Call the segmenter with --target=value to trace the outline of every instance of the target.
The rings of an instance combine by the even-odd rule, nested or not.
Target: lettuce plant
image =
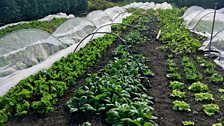
[[[195,122],[191,121],[182,121],[183,126],[195,126]]]
[[[198,93],[193,96],[195,96],[195,100],[197,101],[201,101],[199,102],[204,101],[213,101],[214,99],[213,95],[209,93]]]
[[[177,89],[175,90],[180,90],[185,88],[184,83],[179,82],[177,81],[173,81],[172,83],[171,81],[169,87],[174,90]]]
[[[188,89],[192,91],[199,92],[209,91],[208,90],[208,86],[207,85],[200,82],[196,82],[194,83],[190,86],[189,87]]]
[[[203,110],[205,114],[209,116],[213,116],[214,114],[219,112],[220,110],[219,106],[216,104],[205,104],[207,105],[203,105]]]
[[[183,101],[179,101],[177,100],[173,102],[173,108],[171,108],[175,111],[191,111],[190,105]]]
[[[173,90],[171,94],[170,95],[171,97],[176,98],[185,98],[186,96],[186,92],[184,92],[177,90]]]

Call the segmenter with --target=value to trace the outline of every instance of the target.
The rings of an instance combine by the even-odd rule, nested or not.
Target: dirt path
[[[153,108],[154,106],[155,111],[154,111],[159,120],[155,121],[161,126],[178,126],[177,124],[177,120],[178,116],[176,113],[171,110],[172,106],[172,100],[169,99],[169,95],[170,91],[168,87],[168,80],[166,77],[165,54],[158,49],[156,48],[162,45],[161,44],[160,42],[154,39],[153,39],[149,42],[136,45],[133,50],[139,53],[142,53],[147,59],[148,60],[147,64],[151,70],[152,71],[154,72],[155,76],[150,79],[151,84],[152,88],[150,90],[149,88],[149,93],[153,98],[154,96],[154,103]],[[157,29],[153,29],[151,30],[155,32],[151,32],[147,35],[152,35],[152,38],[156,38]]]
[[[165,53],[158,49],[157,48],[161,46],[161,42],[160,42],[155,39],[157,35],[159,29],[156,20],[152,20],[149,24],[147,24],[149,31],[144,33],[144,35],[151,39],[150,41],[140,44],[139,44],[133,48],[134,51],[142,54],[146,57],[148,61],[146,64],[149,66],[150,70],[154,72],[155,76],[149,79],[152,87],[153,88],[149,89],[149,93],[153,98],[154,96],[154,104],[153,106],[155,110],[154,112],[158,118],[157,123],[161,126],[177,126],[176,123],[176,118],[178,118],[178,114],[176,117],[176,114],[171,110],[172,106],[172,100],[170,100],[168,96],[169,96],[170,91],[168,87],[168,80],[166,77],[166,67],[165,63],[166,61],[165,57]]]

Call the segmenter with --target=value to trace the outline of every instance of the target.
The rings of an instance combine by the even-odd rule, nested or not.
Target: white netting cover
[[[32,29],[22,30],[17,31],[0,38],[0,96],[4,95],[10,88],[15,86],[19,81],[37,73],[39,71],[43,69],[49,69],[54,62],[58,61],[62,57],[66,57],[68,54],[73,53],[78,44],[79,44],[80,40],[84,38],[89,34],[96,31],[101,32],[111,32],[111,24],[113,20],[115,24],[116,23],[121,23],[123,18],[132,15],[126,12],[126,8],[133,7],[133,4],[137,8],[145,8],[152,9],[156,7],[165,9],[163,8],[171,9],[168,3],[161,4],[157,4],[153,3],[136,3],[122,7],[117,7],[109,8],[104,11],[100,10],[91,12],[86,17],[80,18],[76,18],[70,14],[69,18],[72,18],[65,22],[56,29],[52,35],[46,32],[39,30]],[[66,17],[66,14],[61,14],[57,15],[51,15],[41,20],[49,20],[56,16],[61,17]],[[85,46],[89,41],[92,36],[87,37],[83,42],[76,51]],[[93,38],[104,36],[101,34],[96,34]],[[105,27],[101,26],[108,25]]]
[[[193,6],[187,9],[187,10],[182,17],[183,17],[185,22],[187,25],[199,14],[203,11],[204,11],[204,8],[196,6]]]
[[[57,28],[53,35],[54,36],[58,38],[64,43],[71,45],[80,41],[80,39],[84,38],[84,37],[93,32],[96,28],[95,24],[92,22],[84,18],[82,18],[76,17],[78,18],[73,18],[65,22]]]
[[[95,11],[93,11],[88,14],[86,18],[88,20],[92,21],[97,27],[101,26],[101,25],[109,22],[113,20],[111,18],[105,11],[99,10]]]
[[[132,3],[128,5],[127,5],[123,8],[135,8],[150,9],[172,9],[172,5],[167,3],[168,2],[165,2],[161,4],[156,4],[153,2],[148,3],[150,2],[144,2],[146,3],[141,2],[137,3],[136,2]]]
[[[126,15],[127,17],[127,13],[128,14],[124,8],[118,7],[117,6],[115,7],[109,8],[105,10],[103,10],[107,13],[114,23],[121,23],[122,21],[122,17],[123,19]]]
[[[207,37],[209,38],[203,43],[203,47],[201,47],[201,49],[206,51],[208,50],[208,46],[211,38],[212,24],[213,24],[214,14],[215,10],[211,9],[204,9],[200,7],[194,6],[188,9],[182,17],[184,18],[185,23],[191,31]],[[215,53],[213,54],[217,54],[218,58],[214,61],[224,69],[224,45],[224,12],[224,8],[221,9],[217,10],[215,21],[214,30],[214,37],[212,41],[211,46],[212,50],[219,52],[220,53]]]

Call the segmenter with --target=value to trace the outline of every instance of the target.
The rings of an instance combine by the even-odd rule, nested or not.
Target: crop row
[[[217,92],[219,91],[218,98],[216,93],[211,92],[208,85],[199,81],[204,81],[205,79],[202,80],[202,74],[198,71],[201,67],[204,74],[209,77],[210,82],[218,83],[223,82],[223,78],[215,69],[215,64],[201,57],[197,57],[197,61],[193,61],[190,57],[196,53],[201,44],[200,43],[201,38],[193,36],[192,34],[186,27],[183,23],[183,19],[179,18],[180,14],[181,14],[182,10],[176,9],[171,10],[161,11],[160,10],[158,15],[162,32],[160,41],[161,39],[163,46],[159,48],[165,50],[168,54],[168,58],[166,63],[167,73],[167,78],[174,81],[170,83],[169,87],[171,90],[169,97],[173,100],[173,105],[172,110],[182,112],[188,113],[187,112],[199,113],[198,110],[204,112],[205,116],[214,117],[214,121],[220,121],[215,117],[220,115],[221,108],[220,104],[217,104],[220,99],[222,100],[223,96],[223,89],[219,89]],[[175,60],[179,58],[178,54],[183,57],[180,64],[184,70],[185,76],[187,82],[193,82],[189,87],[183,83],[178,81],[184,80],[181,77],[180,72]],[[182,121],[183,126],[194,126],[195,122],[187,120],[188,121]],[[221,122],[211,125],[214,126],[222,126]],[[193,98],[195,102],[191,103],[187,103],[188,100],[192,102],[191,98]],[[195,107],[199,107],[197,110],[195,110]],[[200,64],[200,67],[197,67],[198,64]],[[203,118],[203,116],[200,117]]]
[[[191,61],[189,57],[185,56],[184,56],[181,63],[184,68],[185,76],[186,76],[186,80],[193,81],[200,81],[202,78],[202,74],[198,72],[196,67],[192,61]]]
[[[171,58],[169,58],[169,60],[168,58],[166,62],[167,72],[166,77],[172,80],[181,80],[181,76],[179,72],[179,70],[177,66],[175,61]]]
[[[174,54],[196,53],[196,52],[201,45],[199,40],[195,38],[189,30],[187,30],[186,26],[182,23],[183,21],[184,20],[178,17],[179,16],[180,16],[182,12],[182,10],[178,9],[173,9],[171,10],[166,10],[160,11],[158,19],[160,20],[161,30],[162,31],[161,36],[161,41],[162,41],[164,45],[161,48],[165,50]]]
[[[6,28],[0,30],[0,37],[1,37],[7,34],[18,30],[26,29],[35,28],[33,29],[38,29],[51,33],[53,33],[56,29],[60,25],[67,20],[65,19],[61,18],[63,19],[54,19],[50,21],[34,21],[29,23],[19,24],[14,26],[10,26]]]
[[[195,92],[194,97],[196,102],[201,102],[210,103],[214,101],[215,100],[213,96],[213,94],[209,93],[209,89],[207,85],[200,82],[196,82],[192,83],[188,88],[188,90],[193,92],[194,94]],[[171,97],[179,99],[185,99],[186,97],[186,92],[183,92],[186,87],[185,84],[177,81],[174,81],[170,83],[169,87],[173,90],[171,94],[170,95]],[[204,113],[208,115],[208,116],[212,116],[220,111],[220,109],[218,105],[214,104],[205,104],[207,105],[203,105],[203,109]],[[190,105],[183,101],[179,101],[177,100],[172,103],[174,104],[173,109],[175,111],[191,111],[191,109]]]
[[[157,118],[153,116],[153,108],[151,107],[152,101],[152,97],[148,96],[148,92],[142,83],[142,79],[145,79],[140,69],[133,58],[126,50],[125,45],[121,45],[117,47],[113,53],[113,60],[108,63],[103,69],[96,73],[91,75],[86,80],[87,84],[81,87],[74,93],[74,97],[69,100],[66,105],[69,109],[71,113],[82,112],[91,112],[97,115],[104,115],[104,118],[109,125],[119,125],[123,126],[130,125],[135,125],[140,126],[142,125],[147,126],[151,125],[154,126],[156,125],[153,120]],[[142,23],[138,23],[139,27],[135,30],[131,30],[128,35],[125,36],[125,40],[131,49],[132,45],[141,42],[143,42],[141,33],[137,30],[142,30]],[[155,75],[144,64],[144,60],[145,58],[141,55],[135,55],[140,66],[143,70],[144,74],[149,77]],[[147,18],[139,17],[139,20],[146,21],[151,19]]]
[[[0,97],[0,118],[0,123],[6,122],[9,116],[14,115],[19,116],[23,116],[29,113],[29,111],[33,110],[41,114],[50,112],[54,110],[54,106],[57,102],[59,97],[63,96],[67,88],[76,82],[76,79],[82,75],[86,72],[88,68],[95,64],[99,59],[105,52],[108,47],[116,40],[116,37],[111,35],[105,35],[104,37],[95,39],[85,46],[85,48],[80,49],[80,51],[76,53],[69,54],[66,58],[62,58],[58,61],[54,63],[50,69],[41,71],[35,75],[33,75],[24,80],[20,81],[18,85],[14,88],[10,89],[8,93],[2,97]],[[124,23],[130,23],[134,20],[134,16],[131,18],[124,19]]]
[[[76,91],[73,98],[68,101],[67,105],[70,111],[70,112],[74,113],[78,111],[83,111],[81,112],[89,111],[94,113],[97,115],[105,115],[106,122],[111,125],[118,126],[136,125],[137,126],[156,126],[153,120],[155,119],[152,112],[153,108],[151,107],[152,103],[152,97],[148,96],[147,90],[142,83],[141,85],[141,79],[144,78],[139,69],[138,66],[130,54],[126,51],[124,46],[119,46],[114,53],[114,60],[107,65],[99,73],[93,74],[88,78],[86,79],[87,83],[86,86],[83,86]],[[153,75],[143,63],[144,59],[142,55],[136,55],[137,59],[140,63],[140,65],[144,70],[148,77]]]
[[[222,75],[219,74],[215,69],[215,64],[209,61],[202,57],[197,57],[197,61],[200,65],[204,71],[203,72],[208,76],[209,76],[210,81],[215,83],[219,83],[223,82],[223,78]]]

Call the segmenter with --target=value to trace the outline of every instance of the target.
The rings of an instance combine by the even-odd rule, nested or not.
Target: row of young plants
[[[68,87],[75,83],[75,81],[78,77],[86,72],[87,68],[96,63],[97,61],[102,55],[106,50],[106,48],[110,46],[116,38],[113,36],[107,35],[102,38],[99,38],[93,41],[84,48],[82,48],[79,52],[71,54],[66,58],[63,58],[59,61],[55,62],[49,70],[43,70],[36,74],[31,76],[24,80],[20,81],[18,85],[14,88],[10,89],[8,93],[2,97],[0,97],[0,109],[1,109],[0,113],[6,117],[12,115],[23,116],[27,114],[31,109],[41,114],[47,113],[54,110],[54,104],[56,104],[58,97],[62,96]],[[6,119],[0,122],[4,122],[8,119]]]
[[[133,58],[129,53],[124,45],[118,46],[113,53],[113,60],[108,63],[103,69],[96,73],[91,75],[86,80],[86,85],[81,87],[74,93],[74,97],[69,100],[66,104],[68,108],[71,113],[82,112],[91,112],[97,115],[103,115],[107,124],[115,126],[125,126],[129,125],[144,126],[156,126],[153,120],[157,118],[153,116],[152,97],[149,96],[147,90],[143,84],[144,77],[136,62]],[[129,47],[131,48],[133,44],[144,42],[141,34],[138,30],[141,30],[142,24],[138,24],[137,30],[132,30],[124,37]],[[145,59],[142,55],[135,55],[140,66],[143,69],[144,73],[147,77],[154,75],[148,68],[144,63]],[[139,20],[150,20],[149,18],[145,18],[139,17],[138,21]]]
[[[197,61],[200,65],[203,70],[204,74],[207,74],[205,75],[209,76],[209,80],[214,83],[221,83],[223,82],[223,78],[222,75],[219,74],[215,69],[215,64],[209,61],[202,57],[197,57]]]
[[[130,125],[141,126],[157,126],[153,120],[157,118],[153,116],[152,97],[148,96],[147,90],[141,82],[144,77],[141,72],[138,66],[132,56],[128,53],[123,45],[117,48],[114,52],[114,59],[107,65],[101,70],[97,73],[93,74],[88,78],[86,79],[87,83],[86,85],[81,87],[75,92],[74,97],[67,102],[67,105],[71,113],[74,113],[78,111],[84,112],[88,111],[93,113],[97,115],[104,115],[106,120],[107,124],[115,126],[126,126]],[[144,57],[141,55],[135,55],[140,65],[144,72],[148,76],[152,76],[153,74],[144,63]]]
[[[209,77],[210,82],[215,83],[221,83],[223,82],[223,78],[215,69],[215,64],[209,61],[205,60],[205,58],[198,56],[197,58],[197,62],[203,70],[203,73]],[[184,56],[181,63],[184,68],[184,69],[186,76],[186,80],[193,81],[198,81],[202,79],[202,74],[197,71],[196,67],[189,57],[185,56]],[[166,64],[167,68],[167,77],[171,79],[172,80],[181,80],[181,75],[180,75],[178,70],[179,70],[175,62],[172,58],[174,56],[170,55],[172,57],[168,59]]]
[[[213,116],[221,111],[221,109],[218,104],[214,104],[215,100],[213,94],[210,93],[207,85],[200,82],[199,83],[199,79],[202,77],[200,73],[198,73],[195,66],[189,57],[184,56],[182,60],[182,64],[184,67],[185,75],[187,80],[191,82],[195,82],[191,85],[187,89],[185,84],[178,81],[182,80],[176,77],[178,76],[173,76],[175,75],[179,75],[179,73],[177,65],[172,56],[167,56],[169,57],[167,61],[167,77],[172,80],[176,80],[176,81],[171,82],[169,86],[171,90],[170,97],[175,100],[173,103],[173,108],[171,108],[175,111],[182,111],[191,112],[192,110],[191,105],[185,102],[184,99],[187,99],[187,94],[189,93],[193,93],[194,98],[196,102],[207,103],[202,106],[201,110],[208,116]],[[181,123],[185,126],[194,126],[196,122],[188,121],[184,121]],[[218,89],[219,93],[221,94],[220,99],[222,99],[224,90],[222,89]],[[222,126],[222,123],[218,123],[211,125],[214,126]],[[207,64],[204,62],[202,63],[201,61],[201,66],[204,66],[204,65],[203,63]],[[209,66],[210,65],[206,65],[205,66]],[[217,73],[216,71],[213,73]],[[210,61],[209,64],[211,63]],[[194,73],[192,74],[189,73]],[[191,78],[194,77],[193,79]]]
[[[90,67],[96,64],[100,57],[105,53],[107,48],[116,40],[116,37],[111,35],[105,35],[104,37],[95,39],[87,44],[84,48],[80,49],[80,51],[76,53],[69,54],[66,58],[62,58],[58,61],[54,63],[50,69],[41,71],[36,74],[31,76],[24,80],[20,81],[18,85],[11,89],[10,89],[8,93],[2,97],[0,97],[0,124],[6,122],[10,116],[22,116],[27,115],[30,111],[34,111],[41,114],[45,114],[50,112],[54,110],[54,106],[57,102],[59,97],[63,96],[68,87],[75,83],[77,78],[84,74],[88,69]],[[128,18],[124,19],[124,23],[129,23],[128,26],[133,22],[135,18]]]
[[[200,82],[195,82],[187,88],[187,89],[193,93],[194,93],[194,98],[196,102],[207,103],[203,105],[201,110],[208,116],[213,116],[221,111],[221,109],[219,106],[219,105],[213,103],[215,99],[214,98],[213,94],[209,93],[209,89],[207,85]],[[169,86],[172,91],[170,95],[171,98],[178,99],[173,102],[173,108],[171,108],[175,111],[190,112],[192,111],[191,105],[185,102],[184,99],[186,99],[186,86],[185,84],[178,81],[172,81]],[[187,122],[189,121],[183,121],[183,125],[186,126],[184,125],[188,126],[189,124],[193,125],[194,123],[195,122],[191,123],[190,124],[191,120],[188,124]]]
[[[198,38],[197,40],[186,27],[183,23],[183,19],[181,18],[179,18],[183,12],[183,10],[179,9],[174,9],[170,10],[163,10],[159,11],[158,18],[160,22],[161,30],[161,37],[160,39],[164,45],[161,48],[168,52],[175,54],[177,54],[196,53],[199,48],[201,45],[201,44]]]
[[[185,54],[193,55],[196,53],[201,44],[200,43],[201,37],[195,38],[182,22],[184,20],[178,17],[181,15],[182,10],[174,9],[173,10],[159,11],[158,15],[160,20],[161,30],[162,30],[161,39],[160,39],[164,45],[160,48],[166,51],[169,55],[166,64],[167,72],[166,76],[172,81],[169,86],[171,90],[170,98],[174,100],[172,109],[175,111],[186,112],[195,112],[190,104],[189,105],[186,101],[190,95],[187,95],[191,93],[196,103],[205,103],[201,107],[201,111],[203,111],[205,115],[213,117],[221,111],[219,104],[213,104],[219,99],[215,99],[213,95],[209,90],[208,85],[202,83],[202,74],[198,71],[196,66],[193,61],[187,56],[183,56],[181,63],[182,68],[183,66],[186,81],[193,83],[189,87],[180,81],[185,80],[180,76],[180,71],[178,67],[174,58],[179,57],[175,55],[187,55]],[[210,76],[210,82],[214,82],[217,81],[217,83],[223,82],[223,77],[215,71],[215,65],[211,63],[206,61],[200,57],[201,58],[197,58],[197,62],[201,65],[201,68],[203,68],[206,75]],[[195,122],[187,120],[188,121],[182,121],[182,125],[187,126],[194,126]],[[222,126],[222,123],[216,123],[211,126]],[[223,96],[222,92],[221,94],[222,89],[219,89],[219,93]]]
[[[172,80],[181,80],[182,78],[180,74],[180,72],[179,68],[178,68],[176,63],[175,60],[174,60],[172,55],[169,55],[169,57],[166,62],[166,64],[167,72],[166,77]]]
[[[38,29],[51,33],[53,33],[59,26],[60,25],[68,19],[60,18],[62,19],[53,19],[50,21],[34,21],[29,23],[14,25],[15,26],[10,26],[6,28],[0,30],[0,37],[1,37],[7,34],[18,30],[27,29],[33,28],[34,29]]]
[[[184,56],[182,59],[181,65],[185,68],[184,69],[186,80],[195,82],[196,81],[200,81],[202,78],[202,74],[199,72],[198,71],[196,67],[189,57],[188,56]]]

